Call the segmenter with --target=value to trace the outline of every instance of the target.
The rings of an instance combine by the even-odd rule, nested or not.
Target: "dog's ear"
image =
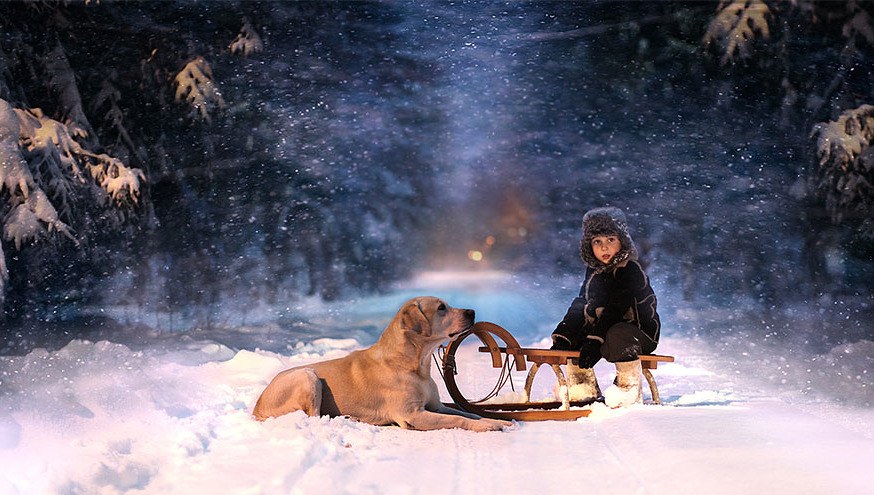
[[[423,312],[420,308],[417,302],[413,301],[406,305],[402,311],[401,321],[402,327],[421,335],[426,336],[430,336],[431,332],[431,326],[429,321],[425,316]]]

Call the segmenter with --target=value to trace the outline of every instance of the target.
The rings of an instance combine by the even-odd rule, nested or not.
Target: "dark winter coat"
[[[603,343],[608,330],[617,323],[624,322],[637,326],[650,341],[641,343],[643,348],[654,350],[659,338],[660,320],[657,311],[657,299],[637,258],[637,252],[628,230],[624,215],[620,209],[608,207],[593,209],[585,215],[583,221],[583,238],[581,242],[581,257],[587,266],[586,277],[578,297],[573,300],[565,316],[552,335],[558,346],[573,349],[579,348],[587,337]],[[600,235],[617,235],[622,247],[607,265],[597,259],[591,248],[592,239]]]

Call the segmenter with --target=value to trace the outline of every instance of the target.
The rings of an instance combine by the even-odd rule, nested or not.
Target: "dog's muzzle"
[[[466,309],[463,313],[465,320],[467,320],[467,324],[465,328],[459,331],[451,333],[448,335],[450,339],[454,339],[461,336],[469,334],[472,330],[474,326],[475,320],[475,310]]]

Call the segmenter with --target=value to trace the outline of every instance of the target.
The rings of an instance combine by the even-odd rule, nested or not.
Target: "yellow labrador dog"
[[[488,419],[444,406],[440,400],[436,384],[431,377],[431,353],[444,341],[461,335],[474,325],[474,310],[453,308],[436,297],[418,297],[406,302],[391,321],[376,344],[369,348],[351,353],[345,357],[311,364],[280,372],[265,389],[256,403],[253,414],[259,420],[280,416],[301,409],[309,415],[349,416],[376,425],[396,424],[404,428],[423,430],[447,428],[462,428],[475,431],[498,431],[512,423]]]

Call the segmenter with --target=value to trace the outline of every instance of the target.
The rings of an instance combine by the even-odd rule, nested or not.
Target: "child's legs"
[[[604,358],[610,362],[624,362],[636,360],[640,354],[647,354],[653,352],[655,348],[650,339],[648,339],[642,330],[636,326],[628,323],[621,322],[611,326],[607,333],[604,344],[601,347],[601,352]]]

